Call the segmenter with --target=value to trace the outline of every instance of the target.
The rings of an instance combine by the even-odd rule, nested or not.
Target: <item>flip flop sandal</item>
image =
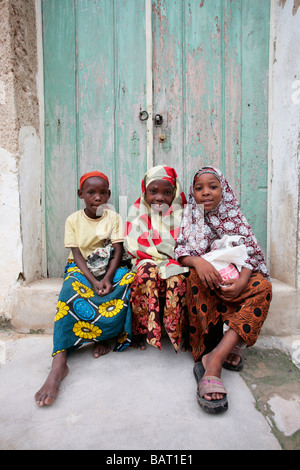
[[[196,379],[198,385],[197,390],[197,399],[200,406],[203,410],[209,413],[214,414],[220,413],[226,411],[228,408],[227,393],[223,383],[218,377],[212,376],[207,376],[203,377],[205,372],[202,362],[197,362],[194,366],[194,375]],[[209,393],[222,393],[226,395],[220,400],[205,400],[204,395]]]
[[[237,347],[234,347],[230,354],[234,354],[239,356],[240,358],[240,360],[238,364],[236,365],[234,365],[225,361],[222,366],[226,369],[228,370],[235,371],[241,371],[243,368],[243,362],[242,353],[240,348],[236,346]]]

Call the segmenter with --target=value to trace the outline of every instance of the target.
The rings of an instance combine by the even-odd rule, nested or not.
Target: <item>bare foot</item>
[[[97,358],[110,352],[111,349],[109,344],[105,341],[101,342],[97,342],[95,345],[93,355],[96,359]]]
[[[144,350],[146,349],[145,335],[139,334],[141,335],[134,335],[132,339],[131,346],[132,347],[135,349],[139,349]]]
[[[39,391],[36,393],[35,398],[37,405],[41,407],[51,405],[55,399],[58,393],[61,381],[65,378],[69,371],[66,361],[66,352],[64,351],[59,353],[54,357],[51,370],[45,382]]]

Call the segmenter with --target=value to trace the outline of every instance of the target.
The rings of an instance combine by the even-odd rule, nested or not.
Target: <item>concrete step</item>
[[[54,316],[59,295],[63,282],[63,278],[49,278],[37,281],[25,286],[23,285],[16,287],[9,307],[11,319],[11,324],[20,332],[27,333],[33,330],[39,332],[51,334],[53,331]]]
[[[59,294],[63,280],[62,278],[50,278],[37,281],[26,286],[22,285],[16,288],[9,306],[9,311],[12,325],[20,332],[26,333],[32,330],[48,333],[52,333],[53,327],[54,315]],[[287,336],[300,334],[300,308],[298,298],[298,291],[294,288],[276,279],[272,279],[273,291],[273,297],[269,313],[262,330],[262,334],[273,336]]]

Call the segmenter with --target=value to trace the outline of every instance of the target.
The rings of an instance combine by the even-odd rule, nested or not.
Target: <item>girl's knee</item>
[[[250,285],[254,291],[258,294],[265,295],[267,300],[270,301],[272,297],[272,285],[270,281],[260,273],[256,273],[256,275],[250,277]]]

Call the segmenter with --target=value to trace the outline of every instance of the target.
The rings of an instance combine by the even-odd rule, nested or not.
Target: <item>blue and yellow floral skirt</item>
[[[99,342],[117,337],[117,341],[114,351],[121,351],[127,347],[131,341],[131,314],[129,298],[130,296],[130,286],[134,278],[134,274],[126,267],[121,267],[117,269],[113,280],[113,290],[110,294],[101,297],[94,292],[91,285],[74,262],[69,262],[66,267],[63,285],[59,297],[55,315],[53,345],[53,356],[59,352],[73,349],[87,342]]]

